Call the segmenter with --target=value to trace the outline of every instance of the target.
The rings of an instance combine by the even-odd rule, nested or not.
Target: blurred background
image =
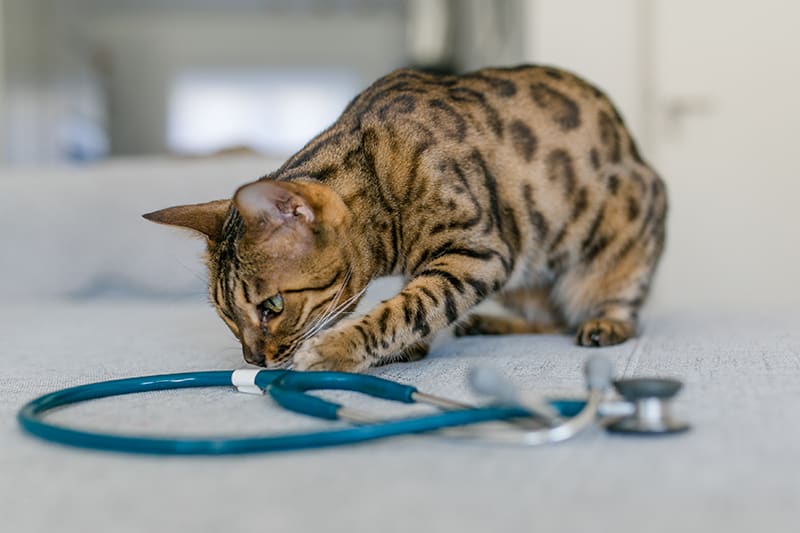
[[[603,88],[617,104],[649,160],[666,179],[672,200],[667,254],[661,269],[654,299],[664,305],[758,306],[800,304],[797,286],[800,173],[797,144],[800,116],[799,3],[788,0],[29,0],[1,0],[0,5],[0,245],[0,296],[88,298],[112,295],[179,298],[201,295],[203,271],[197,258],[201,244],[145,224],[137,214],[169,205],[229,196],[236,186],[268,172],[336,118],[348,101],[373,80],[395,68],[407,66],[441,72],[463,72],[484,66],[547,63],[573,70]]]

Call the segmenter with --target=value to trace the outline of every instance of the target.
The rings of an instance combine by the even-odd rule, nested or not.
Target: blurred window
[[[309,69],[305,70],[195,70],[182,72],[174,79],[170,92],[167,131],[169,147],[174,152],[186,154],[203,154],[236,147],[248,147],[266,154],[286,155],[298,150],[315,135],[335,121],[349,101],[359,90],[361,83],[356,73],[340,70]]]

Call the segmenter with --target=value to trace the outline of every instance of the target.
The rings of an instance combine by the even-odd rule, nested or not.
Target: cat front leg
[[[461,248],[460,253],[444,255],[422,266],[401,292],[380,304],[364,316],[346,320],[304,343],[294,355],[294,368],[301,370],[363,371],[367,368],[396,360],[396,355],[430,338],[438,331],[450,325],[470,309],[502,286],[507,278],[505,263],[498,256],[473,253],[466,254]]]

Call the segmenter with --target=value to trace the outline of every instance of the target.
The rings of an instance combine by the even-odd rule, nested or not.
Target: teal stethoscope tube
[[[27,432],[46,440],[77,447],[133,453],[169,455],[214,455],[285,451],[349,444],[406,434],[427,432],[443,428],[528,416],[530,412],[514,407],[488,407],[441,412],[436,414],[315,432],[247,437],[166,438],[106,434],[73,429],[43,421],[42,414],[55,408],[88,400],[135,393],[187,388],[232,386],[232,371],[207,371],[149,376],[108,381],[68,388],[41,396],[26,404],[18,414],[18,421]],[[256,375],[255,384],[268,392],[285,408],[322,418],[335,419],[339,405],[304,393],[308,390],[333,389],[351,390],[391,400],[413,403],[412,395],[417,388],[371,376],[334,372],[311,372],[303,373],[279,370],[262,370]],[[553,402],[565,417],[582,408],[582,401]]]

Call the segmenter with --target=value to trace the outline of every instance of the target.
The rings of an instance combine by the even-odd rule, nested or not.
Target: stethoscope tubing
[[[489,407],[441,412],[435,414],[336,429],[312,432],[246,437],[190,437],[166,438],[130,435],[108,434],[70,428],[44,421],[43,414],[56,408],[89,400],[136,393],[202,387],[231,386],[232,371],[206,371],[128,378],[77,386],[43,395],[26,404],[18,413],[18,421],[24,430],[42,439],[75,447],[143,454],[172,455],[219,455],[296,450],[350,444],[406,434],[430,432],[440,429],[529,416],[529,412],[517,407]],[[283,373],[279,371],[261,371],[255,383],[266,389]]]

